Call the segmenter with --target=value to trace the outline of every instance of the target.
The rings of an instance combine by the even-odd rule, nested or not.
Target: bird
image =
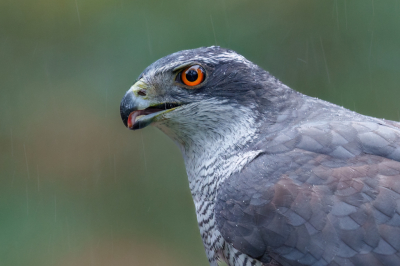
[[[177,144],[183,156],[200,232],[209,264],[215,266],[222,260],[230,266],[353,265],[400,265],[400,123],[363,115],[326,101],[305,95],[288,87],[271,74],[234,51],[215,46],[180,51],[166,56],[154,62],[144,70],[123,97],[120,106],[120,115],[126,127],[134,131],[153,124]]]

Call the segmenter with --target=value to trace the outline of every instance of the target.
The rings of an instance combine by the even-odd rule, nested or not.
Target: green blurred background
[[[157,59],[175,51],[203,46],[218,45],[233,49],[272,73],[289,86],[306,94],[327,100],[365,114],[399,121],[400,73],[400,1],[241,1],[235,0],[173,1],[37,0],[0,0],[0,265],[208,265],[199,234],[183,161],[177,147],[153,126],[133,133],[124,127],[119,116],[119,105],[121,98],[144,68]]]

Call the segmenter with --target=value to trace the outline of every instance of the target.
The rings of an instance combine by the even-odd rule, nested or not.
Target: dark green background
[[[237,51],[269,71],[291,87],[306,94],[327,100],[365,114],[399,121],[400,43],[400,1],[249,1],[227,0],[187,1],[24,0],[0,0],[0,265],[208,265],[200,238],[183,162],[179,151],[169,139],[152,126],[134,133],[124,127],[119,116],[119,103],[125,92],[145,67],[160,57],[179,50],[217,44]]]

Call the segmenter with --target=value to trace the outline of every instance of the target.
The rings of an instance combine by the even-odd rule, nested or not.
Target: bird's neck
[[[197,110],[194,106],[181,111],[179,124],[175,124],[171,122],[157,126],[175,141],[181,150],[184,158],[189,181],[190,188],[194,199],[209,200],[213,200],[215,196],[219,184],[227,177],[233,173],[240,170],[244,165],[258,155],[259,151],[253,151],[248,148],[257,137],[259,128],[257,114],[249,108],[243,107],[234,107],[221,103],[213,103],[213,106],[209,108],[204,108],[204,102],[202,108]],[[202,113],[195,112],[199,110],[208,110]],[[190,113],[187,120],[184,118]]]

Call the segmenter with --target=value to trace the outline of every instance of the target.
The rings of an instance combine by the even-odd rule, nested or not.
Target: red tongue
[[[155,109],[156,108],[152,109],[138,110],[131,112],[128,118],[128,128],[132,129],[136,120],[137,117],[143,115],[147,115],[155,112],[162,111],[162,109]]]
[[[135,122],[137,116],[139,116],[139,113],[142,111],[135,111],[131,113],[128,118],[128,128],[132,129]]]

